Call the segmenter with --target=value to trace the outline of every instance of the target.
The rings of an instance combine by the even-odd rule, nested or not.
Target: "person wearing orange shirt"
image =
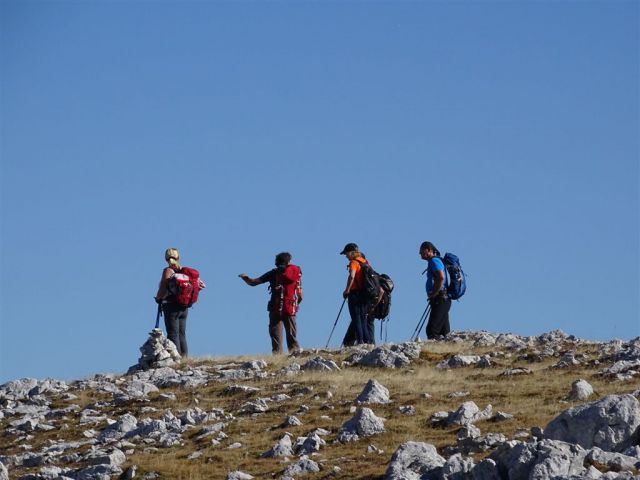
[[[346,333],[343,341],[343,345],[348,346],[356,344],[376,343],[373,336],[374,332],[373,318],[369,319],[369,305],[363,293],[363,274],[361,263],[368,263],[363,254],[359,251],[359,247],[354,243],[347,243],[340,254],[345,255],[349,261],[347,268],[349,273],[347,280],[346,288],[343,293],[343,298],[347,298],[351,322]]]

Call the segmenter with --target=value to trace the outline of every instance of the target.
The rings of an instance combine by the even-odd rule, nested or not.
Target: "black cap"
[[[355,251],[359,251],[359,247],[354,243],[349,243],[347,244],[346,244],[342,251],[341,250],[340,254],[343,255],[349,252]]]

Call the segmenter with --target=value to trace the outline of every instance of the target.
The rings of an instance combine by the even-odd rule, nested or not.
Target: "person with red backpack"
[[[157,293],[155,299],[164,314],[164,320],[168,339],[174,343],[181,357],[188,357],[188,348],[186,338],[186,322],[189,308],[197,301],[199,292],[205,285],[201,279],[197,270],[187,267],[182,267],[179,262],[179,251],[174,248],[168,248],[165,252],[165,260],[169,265],[164,268]]]
[[[296,337],[297,335],[296,314],[303,297],[301,279],[301,268],[291,263],[292,255],[287,252],[281,252],[274,257],[276,267],[257,278],[251,278],[243,273],[238,276],[248,285],[255,286],[268,282],[271,296],[267,306],[269,313],[269,333],[271,340],[273,354],[281,354],[283,349],[282,334],[282,326],[284,326],[288,351],[292,353],[301,351]]]

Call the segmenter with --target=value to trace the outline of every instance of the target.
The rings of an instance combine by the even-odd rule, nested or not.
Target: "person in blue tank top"
[[[451,305],[451,300],[447,293],[447,282],[444,264],[440,257],[440,251],[430,242],[426,241],[421,244],[419,252],[421,258],[428,262],[427,272],[426,291],[431,310],[426,329],[427,338],[432,339],[441,336],[445,336],[450,332],[449,313]]]

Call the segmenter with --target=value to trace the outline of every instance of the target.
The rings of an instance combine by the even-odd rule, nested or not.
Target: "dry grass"
[[[545,425],[561,411],[573,405],[564,401],[573,381],[581,377],[591,383],[595,391],[594,399],[608,394],[632,391],[636,386],[630,383],[610,382],[598,375],[599,366],[554,370],[548,369],[558,358],[532,363],[505,356],[496,358],[492,367],[483,370],[470,367],[442,371],[434,367],[438,362],[457,353],[483,354],[491,349],[473,348],[467,344],[438,343],[425,345],[419,359],[404,369],[349,368],[327,373],[305,372],[293,377],[274,376],[250,381],[234,382],[261,388],[260,392],[228,394],[222,392],[229,383],[214,382],[197,390],[174,388],[162,390],[176,393],[177,401],[162,401],[153,393],[148,401],[110,409],[109,416],[114,418],[128,411],[138,418],[161,417],[167,408],[175,412],[196,405],[204,409],[219,408],[238,416],[224,431],[229,437],[216,447],[208,440],[196,440],[198,427],[184,433],[184,445],[145,453],[141,443],[128,458],[126,465],[137,464],[139,474],[155,470],[165,478],[180,480],[224,479],[228,471],[239,469],[263,479],[277,478],[287,465],[280,460],[259,458],[286,432],[299,437],[320,426],[333,432],[325,438],[327,444],[314,459],[323,465],[322,472],[303,477],[310,479],[380,479],[393,452],[404,440],[428,441],[439,448],[455,444],[456,428],[432,427],[427,420],[433,412],[455,410],[463,401],[472,400],[481,408],[491,403],[494,412],[499,410],[515,415],[513,420],[497,424],[487,421],[476,424],[484,432],[501,432],[511,439],[517,431]],[[353,415],[349,409],[369,378],[375,378],[390,390],[393,403],[386,405],[371,406],[376,415],[386,418],[386,433],[346,445],[333,443],[340,426]],[[27,442],[37,451],[56,439],[81,440],[83,431],[92,425],[77,425],[80,413],[68,415],[68,428],[39,433]],[[259,415],[236,415],[240,405],[249,399],[299,391],[303,387],[312,387],[313,391],[276,404],[272,403],[269,411]],[[72,401],[55,400],[54,407],[62,407],[75,403],[83,408],[99,401],[111,401],[111,395],[87,391],[74,391],[78,398]],[[256,359],[256,357],[238,357],[189,359],[185,365],[210,367]],[[295,361],[301,363],[316,353],[306,352],[301,359],[282,356],[267,358],[269,373]],[[15,437],[5,432],[0,438],[0,449],[5,455],[24,452]],[[523,365],[534,371],[531,375],[510,377],[499,376],[504,369]],[[302,426],[283,428],[278,427],[288,415],[295,415],[303,422]],[[397,410],[400,405],[415,405],[416,415],[404,416]],[[333,358],[339,365],[346,355],[335,352],[322,352],[324,358]],[[383,455],[366,452],[370,442],[385,451]],[[458,391],[471,392],[466,398],[449,398],[447,394]],[[186,458],[195,451],[201,451],[203,455],[193,461]],[[229,450],[227,446],[234,442],[242,443],[241,449]],[[584,346],[579,353],[593,353],[593,347]],[[157,408],[156,412],[142,413],[144,406]],[[19,473],[37,472],[38,468],[20,469]],[[310,407],[306,413],[298,413],[302,404]],[[0,422],[3,429],[12,418]],[[334,466],[340,466],[340,473],[333,472]],[[431,398],[423,398],[422,393],[429,393]],[[326,399],[327,390],[334,395]]]

